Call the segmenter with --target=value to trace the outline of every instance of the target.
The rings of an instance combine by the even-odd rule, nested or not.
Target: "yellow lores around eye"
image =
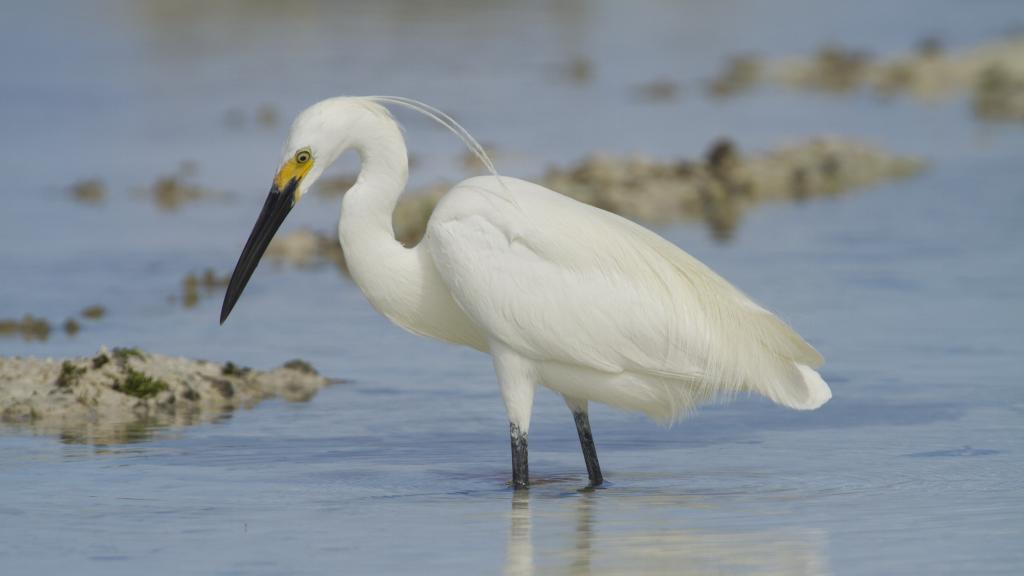
[[[314,160],[311,153],[308,149],[301,149],[280,168],[274,180],[274,184],[277,189],[283,191],[293,179],[297,184],[306,175],[314,164]],[[298,189],[296,186],[295,193],[295,201],[298,202]]]

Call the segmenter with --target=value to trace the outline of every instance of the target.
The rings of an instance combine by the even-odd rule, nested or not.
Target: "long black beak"
[[[272,187],[257,221],[252,230],[230,280],[222,306],[219,323],[224,323],[243,291],[271,240],[295,203],[295,191],[298,181],[292,178],[282,191],[276,185]]]

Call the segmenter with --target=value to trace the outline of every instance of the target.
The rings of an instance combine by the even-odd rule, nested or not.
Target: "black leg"
[[[520,430],[520,427],[514,423],[510,423],[511,446],[513,470],[513,487],[516,489],[524,489],[528,487],[529,483],[528,452],[528,442],[527,433]]]
[[[603,483],[603,479],[589,422],[588,412],[584,410],[574,410],[573,414],[577,430],[589,477],[590,486],[598,486]]]

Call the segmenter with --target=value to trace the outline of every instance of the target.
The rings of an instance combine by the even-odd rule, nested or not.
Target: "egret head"
[[[240,296],[274,235],[293,207],[334,160],[349,147],[353,124],[358,117],[351,100],[346,98],[334,98],[317,103],[304,111],[295,120],[284,148],[282,158],[263,208],[251,233],[231,277],[222,307],[220,322],[224,322]]]
[[[267,199],[233,272],[222,307],[220,321],[224,322],[237,301],[274,235],[290,211],[321,175],[343,152],[353,147],[365,154],[367,149],[382,142],[397,142],[404,162],[387,167],[401,189],[407,175],[404,144],[399,128],[383,104],[400,106],[417,111],[452,131],[481,161],[492,175],[497,176],[497,172],[481,146],[467,131],[444,112],[418,101],[397,96],[369,96],[365,97],[337,97],[321,101],[303,111],[294,121]]]
[[[309,190],[326,168],[351,146],[351,138],[360,115],[359,99],[340,97],[318,102],[300,113],[293,123],[283,150],[279,169],[274,179],[274,187],[283,192],[290,186],[294,186],[291,192],[295,203]]]

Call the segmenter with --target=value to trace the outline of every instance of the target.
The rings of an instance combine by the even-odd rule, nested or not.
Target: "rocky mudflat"
[[[321,232],[308,229],[301,229],[276,235],[267,249],[264,259],[275,265],[287,265],[302,268],[311,268],[330,264],[338,267],[343,273],[347,272],[344,256],[336,231],[331,233]]]
[[[330,382],[305,361],[293,360],[274,370],[260,371],[233,365],[164,356],[130,348],[101,349],[95,356],[62,360],[0,356],[0,423],[42,434],[58,435],[66,441],[102,444],[128,442],[143,439],[157,426],[180,426],[212,420],[236,408],[249,408],[268,398],[279,397],[289,401],[307,401]]]
[[[751,90],[764,81],[798,89],[830,93],[842,93],[866,89],[884,97],[903,95],[922,101],[932,101],[959,94],[968,94],[976,117],[990,121],[1024,121],[1024,36],[1015,36],[964,49],[947,50],[938,38],[925,38],[919,41],[915,49],[904,54],[877,56],[865,50],[836,45],[823,46],[815,54],[765,61],[751,55],[736,56],[727,62],[720,73],[706,84],[708,93],[716,97],[726,97]]]
[[[26,313],[21,319],[0,318],[0,337],[20,336],[24,341],[46,341],[50,336],[53,328],[49,320]],[[81,319],[88,321],[97,321],[104,317],[107,309],[101,305],[92,305],[83,309],[80,313]],[[65,319],[61,326],[67,336],[74,336],[83,328],[77,317],[72,316]]]
[[[145,189],[141,191],[141,195],[152,200],[158,209],[165,212],[174,212],[188,204],[196,202],[216,199],[225,200],[231,198],[230,194],[205,187],[197,182],[198,167],[195,162],[185,161],[180,164],[174,173],[161,176]]]
[[[105,199],[107,192],[105,184],[100,179],[86,179],[74,183],[69,188],[72,198],[76,201],[85,204],[101,204]]]
[[[189,308],[196,306],[202,297],[217,296],[223,296],[223,291],[228,285],[230,277],[220,275],[211,268],[206,268],[201,274],[193,273],[187,274],[183,280],[180,301],[184,307]]]
[[[761,202],[805,200],[809,198],[835,196],[858,189],[913,176],[923,168],[923,162],[910,157],[894,155],[866,143],[840,138],[824,137],[782,147],[762,154],[743,154],[732,141],[724,139],[712,144],[703,159],[662,162],[640,157],[618,158],[600,155],[591,156],[572,167],[550,169],[543,179],[544,185],[581,201],[636,220],[658,223],[680,220],[705,220],[717,239],[726,239],[731,235],[744,209]]]
[[[44,341],[48,338],[52,329],[50,323],[45,319],[34,316],[30,314],[26,314],[20,319],[0,319],[0,336],[19,336],[27,341],[31,341],[35,340]]]

